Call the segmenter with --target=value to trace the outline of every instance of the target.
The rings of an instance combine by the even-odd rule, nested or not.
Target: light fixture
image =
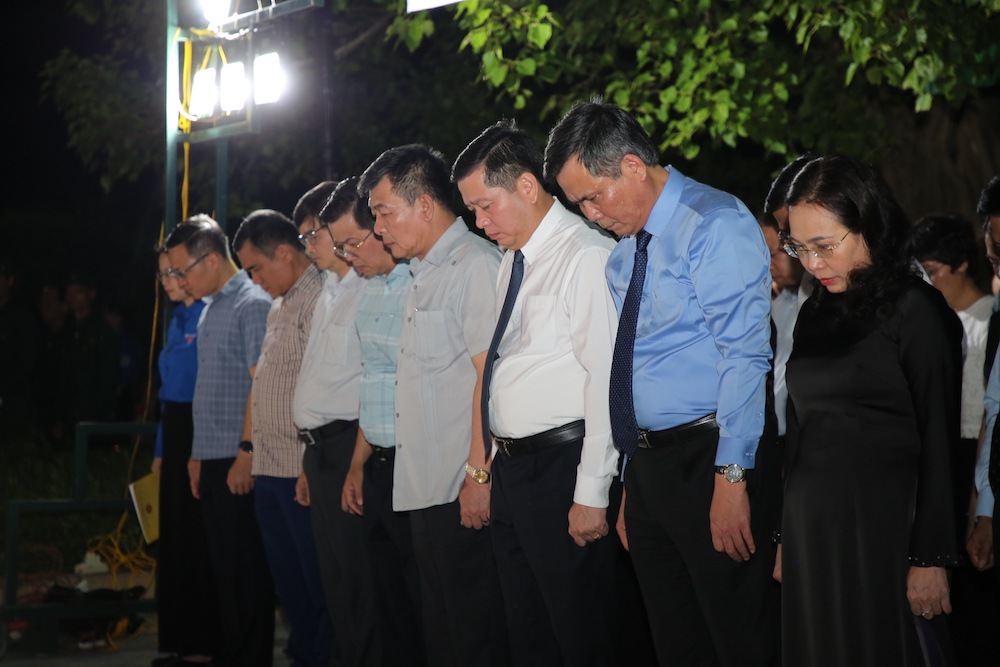
[[[208,20],[210,26],[217,26],[230,16],[230,0],[202,0],[202,6],[205,18]]]
[[[273,52],[260,55],[254,59],[253,86],[255,104],[260,105],[276,102],[280,98],[285,86],[285,76],[280,66],[278,53]]]
[[[218,88],[216,82],[216,70],[214,67],[200,70],[193,76],[189,113],[196,118],[211,117],[214,113],[218,97]]]
[[[222,111],[227,112],[239,111],[244,108],[247,97],[247,82],[242,61],[224,64],[221,70],[220,79],[220,104]]]

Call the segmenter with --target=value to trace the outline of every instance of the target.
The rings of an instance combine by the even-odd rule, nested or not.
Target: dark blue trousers
[[[256,513],[265,552],[280,603],[286,615],[290,628],[286,651],[295,667],[328,667],[333,637],[331,621],[326,606],[316,552],[309,509],[295,502],[295,479],[264,476],[256,476],[254,498]]]

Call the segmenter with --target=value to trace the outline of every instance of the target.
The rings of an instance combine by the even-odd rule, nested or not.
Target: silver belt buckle
[[[509,438],[503,438],[494,436],[494,440],[500,450],[507,456],[511,456],[510,451],[510,446],[513,441]]]
[[[308,445],[315,445],[316,441],[310,429],[302,429],[299,433],[303,441]]]
[[[638,442],[637,444],[639,448],[652,448],[648,438],[649,430],[647,429],[641,429],[638,431],[639,435]]]

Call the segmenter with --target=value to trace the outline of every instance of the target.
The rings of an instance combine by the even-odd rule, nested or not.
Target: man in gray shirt
[[[395,451],[393,506],[396,511],[409,511],[416,562],[420,573],[424,629],[429,664],[437,666],[502,665],[510,663],[498,582],[489,539],[489,488],[487,480],[466,471],[484,467],[485,454],[478,409],[484,362],[494,327],[494,288],[501,256],[495,247],[470,232],[448,207],[452,194],[448,167],[439,153],[423,145],[409,145],[387,150],[363,174],[359,188],[375,216],[375,231],[396,259],[408,258],[414,282],[405,301],[397,364]]]

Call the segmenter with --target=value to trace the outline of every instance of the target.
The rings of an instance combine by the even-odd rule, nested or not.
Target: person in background
[[[97,291],[95,279],[87,273],[73,273],[67,281],[65,292],[66,301],[70,315],[70,337],[67,357],[70,400],[70,429],[78,421],[107,421],[112,419],[115,407],[118,371],[120,366],[119,355],[113,332],[96,309]]]
[[[957,562],[949,455],[957,441],[961,390],[961,325],[942,297],[916,274],[906,243],[909,224],[891,193],[874,170],[843,156],[816,157],[802,168],[788,192],[789,234],[783,245],[818,282],[815,292],[801,309],[786,373],[789,397],[785,492],[780,551],[774,574],[782,583],[782,640],[784,665],[923,666],[925,649],[945,654],[948,648],[932,641],[948,624],[933,619],[952,610],[945,567]]]
[[[199,501],[192,495],[188,470],[193,438],[192,404],[197,373],[197,350],[198,322],[205,305],[202,300],[196,300],[183,290],[171,270],[166,249],[158,251],[158,276],[164,291],[173,306],[164,346],[158,358],[161,386],[159,391],[160,415],[152,469],[160,472],[159,539],[158,543],[156,576],[158,651],[171,654],[153,660],[152,667],[177,667],[190,664],[208,664],[215,653],[219,626],[219,612],[205,526]]]
[[[0,447],[5,446],[23,433],[28,413],[30,392],[26,390],[31,384],[35,354],[35,339],[31,317],[14,299],[16,280],[12,263],[6,258],[0,256],[0,370],[0,439]]]
[[[786,194],[790,185],[802,167],[813,157],[807,153],[785,166],[773,182],[765,199],[762,216],[759,221],[770,255],[770,271],[772,279],[771,300],[771,315],[775,328],[775,336],[773,367],[773,389],[778,438],[782,448],[786,432],[786,418],[787,388],[785,382],[785,366],[792,349],[793,333],[800,306],[805,299],[800,290],[805,274],[801,263],[788,256],[781,247],[782,239],[787,235],[788,229]]]
[[[911,230],[908,244],[911,255],[920,262],[932,282],[958,316],[963,325],[965,353],[962,376],[962,399],[959,447],[952,452],[952,466],[957,538],[961,547],[971,527],[969,500],[973,489],[975,461],[983,428],[985,383],[982,372],[986,355],[986,346],[993,299],[981,289],[984,251],[968,221],[958,216],[932,215],[919,220]],[[965,560],[952,572],[951,587],[954,611],[950,618],[957,658],[962,665],[974,665],[988,658],[993,639],[988,629],[1000,627],[1000,592],[992,575],[980,573]]]
[[[983,442],[977,457],[975,472],[975,486],[973,526],[966,543],[966,548],[973,565],[981,570],[993,569],[1000,578],[1000,568],[995,568],[995,555],[1000,549],[1000,531],[995,531],[993,525],[995,514],[995,497],[1000,491],[1000,430],[996,427],[997,415],[1000,410],[1000,364],[994,359],[992,365],[984,398],[985,422]],[[1000,174],[992,178],[982,191],[976,211],[984,218],[985,243],[988,257],[995,274],[1000,275]]]
[[[42,284],[38,300],[38,310],[40,321],[39,335],[37,340],[38,352],[32,385],[32,422],[35,432],[56,445],[63,445],[72,432],[69,426],[70,400],[70,384],[68,380],[69,363],[68,359],[71,336],[68,324],[68,308],[63,296],[64,287],[61,282],[50,280]]]

